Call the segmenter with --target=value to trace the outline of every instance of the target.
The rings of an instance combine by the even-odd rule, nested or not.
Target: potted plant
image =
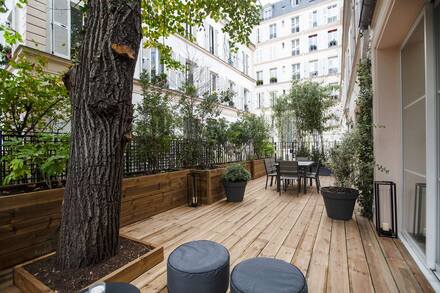
[[[275,77],[271,77],[270,79],[270,83],[277,83],[277,78]]]
[[[228,166],[224,174],[224,186],[227,198],[227,201],[232,202],[242,202],[244,195],[246,186],[251,177],[250,173],[246,170],[242,164],[235,164]]]
[[[262,85],[263,85],[263,80],[257,80],[256,83],[257,86]]]
[[[356,142],[356,133],[352,132],[345,137],[341,143],[333,148],[330,154],[329,163],[335,178],[336,186],[322,187],[321,190],[327,214],[330,218],[338,220],[351,220],[356,200],[359,194],[358,190],[351,188],[355,182],[356,166],[355,146]]]

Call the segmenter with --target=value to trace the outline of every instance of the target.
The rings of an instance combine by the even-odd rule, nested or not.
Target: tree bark
[[[123,172],[123,153],[126,142],[130,139],[131,125],[133,113],[132,104],[133,77],[141,38],[141,0],[89,0],[88,6],[85,37],[79,53],[79,62],[66,75],[64,79],[72,101],[72,116],[71,146],[67,180],[62,209],[62,216],[57,255],[57,263],[60,270],[74,269],[98,263],[118,253],[118,246],[122,180]]]

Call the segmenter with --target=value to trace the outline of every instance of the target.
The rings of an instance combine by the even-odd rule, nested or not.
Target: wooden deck
[[[242,203],[230,203],[223,201],[197,208],[179,207],[123,228],[121,233],[164,246],[165,252],[165,260],[132,282],[144,292],[166,292],[166,261],[170,252],[178,246],[188,241],[199,239],[208,239],[221,243],[229,250],[231,257],[231,268],[244,259],[257,256],[275,257],[292,263],[299,267],[306,277],[310,292],[434,292],[400,241],[387,238],[377,237],[369,221],[359,215],[348,222],[330,220],[326,215],[321,195],[317,194],[315,188],[308,188],[308,194],[297,196],[296,191],[291,189],[280,196],[272,189],[264,190],[265,177],[248,183],[246,196]],[[329,177],[323,177],[321,180],[323,187],[331,183]],[[12,286],[2,292],[17,293],[17,289]]]
[[[290,190],[280,196],[273,189],[264,190],[264,178],[249,182],[245,199],[242,203],[230,203],[223,201],[207,206],[197,208],[179,207],[122,229],[121,233],[164,246],[165,252],[165,261],[155,267],[132,282],[144,292],[166,292],[166,259],[171,251],[181,244],[191,240],[208,239],[221,243],[229,250],[231,257],[231,269],[242,260],[256,256],[275,257],[292,263],[299,267],[306,276],[310,292],[434,292],[425,279],[399,240],[377,237],[369,221],[359,215],[348,222],[330,220],[326,215],[322,198],[314,188],[310,188],[308,194],[297,196],[296,190]],[[330,184],[330,178],[326,177],[322,179],[322,186]]]

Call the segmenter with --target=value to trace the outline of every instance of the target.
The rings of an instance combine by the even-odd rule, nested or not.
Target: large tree
[[[164,63],[171,66],[176,65],[171,58],[170,50],[161,39],[175,33],[184,35],[186,24],[196,27],[201,26],[206,17],[225,22],[224,32],[228,33],[232,42],[249,43],[249,37],[253,26],[259,22],[259,7],[254,0],[231,1],[227,0],[214,1],[210,0],[169,0],[165,1],[151,0],[87,0],[85,33],[79,52],[77,64],[65,75],[65,82],[72,100],[72,119],[71,150],[67,180],[62,211],[62,217],[57,256],[60,269],[78,268],[97,263],[116,254],[118,250],[118,244],[123,166],[122,162],[124,146],[131,138],[133,76],[142,34],[146,41],[146,45],[158,47],[162,53]]]

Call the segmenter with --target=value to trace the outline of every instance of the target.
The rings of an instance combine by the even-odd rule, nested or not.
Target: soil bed
[[[77,292],[128,263],[145,254],[151,249],[137,242],[124,238],[120,237],[119,242],[119,253],[115,256],[97,265],[91,266],[81,269],[62,272],[58,271],[55,264],[56,258],[56,254],[36,262],[28,264],[24,268],[47,286],[58,292]]]

